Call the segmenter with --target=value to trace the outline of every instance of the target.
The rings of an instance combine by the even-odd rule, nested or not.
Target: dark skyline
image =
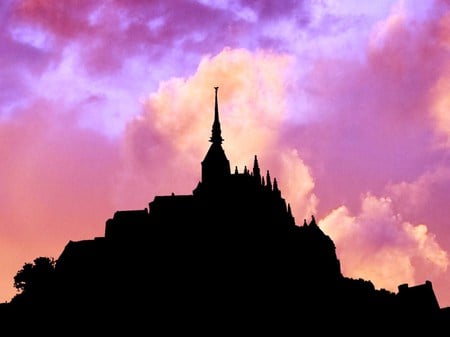
[[[31,263],[26,263],[14,278],[14,284],[21,292],[8,303],[0,305],[0,317],[4,331],[28,332],[37,335],[44,331],[51,334],[57,326],[102,334],[120,329],[143,331],[175,329],[185,333],[204,331],[246,331],[257,332],[272,329],[278,333],[322,330],[321,322],[336,322],[326,330],[338,334],[361,334],[361,327],[371,326],[371,332],[409,333],[420,331],[445,333],[449,328],[450,307],[442,308],[436,298],[431,281],[411,287],[407,284],[399,284],[397,293],[376,288],[370,280],[348,278],[342,272],[334,241],[319,228],[314,215],[301,225],[297,224],[277,182],[268,169],[263,176],[256,154],[251,168],[230,170],[230,163],[223,148],[218,105],[218,87],[215,87],[214,115],[209,148],[201,164],[202,176],[192,194],[155,196],[145,209],[118,210],[105,223],[104,236],[76,241],[70,240],[56,260],[46,257],[38,257]]]

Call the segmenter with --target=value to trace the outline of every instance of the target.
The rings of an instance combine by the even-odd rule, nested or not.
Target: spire
[[[215,107],[214,120],[212,128],[212,135],[210,139],[210,141],[214,144],[222,144],[223,138],[222,140],[221,133],[221,129],[219,120],[218,103],[217,93],[218,91],[218,87],[214,87],[215,91]]]
[[[209,141],[212,143],[202,163],[202,183],[212,186],[217,186],[223,183],[225,177],[231,175],[230,165],[228,160],[222,147],[222,141],[218,110],[218,106],[217,93],[218,87],[214,87],[215,91],[215,111],[211,137]]]
[[[255,177],[257,182],[259,183],[261,180],[260,169],[258,163],[257,157],[255,154],[254,159],[253,172],[253,176]]]

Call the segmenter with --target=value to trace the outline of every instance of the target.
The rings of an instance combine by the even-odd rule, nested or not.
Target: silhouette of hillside
[[[328,332],[341,333],[373,332],[449,331],[450,315],[447,308],[440,308],[429,281],[417,286],[399,285],[398,293],[378,289],[368,280],[348,278],[342,274],[333,241],[318,226],[313,215],[301,225],[296,224],[289,205],[282,196],[276,178],[272,178],[269,171],[262,173],[256,156],[251,170],[247,168],[231,171],[229,162],[223,149],[216,86],[214,115],[210,147],[201,164],[202,179],[189,195],[157,196],[143,209],[117,211],[106,223],[104,236],[80,241],[69,241],[55,263],[41,258],[36,260],[34,281],[8,303],[0,306],[0,318],[3,323],[21,330],[32,327],[38,331],[49,331],[51,320],[73,331],[111,331],[141,329],[147,333],[162,331],[166,334],[174,332],[215,334],[273,332],[279,335],[289,331],[301,333],[312,330],[317,334]],[[30,264],[25,271],[34,270]]]

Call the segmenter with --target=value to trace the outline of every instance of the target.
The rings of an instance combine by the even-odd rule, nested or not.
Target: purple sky
[[[23,264],[39,256],[58,257],[69,240],[90,239],[104,234],[104,223],[117,210],[146,208],[156,194],[191,193],[200,178],[200,163],[208,148],[213,112],[214,86],[219,86],[219,105],[225,150],[232,166],[251,166],[256,153],[262,169],[277,178],[283,196],[291,205],[297,224],[314,214],[323,230],[334,240],[344,275],[372,280],[376,287],[396,291],[401,282],[413,285],[431,281],[441,307],[450,306],[450,206],[450,5],[445,1],[370,1],[247,1],[3,0],[0,5],[0,134],[0,187],[0,300],[7,301],[14,295],[13,277]]]

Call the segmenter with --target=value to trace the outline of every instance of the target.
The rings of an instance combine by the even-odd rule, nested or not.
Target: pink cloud
[[[446,167],[448,130],[446,109],[448,104],[447,83],[449,64],[447,40],[448,24],[446,12],[437,7],[431,8],[429,17],[414,18],[404,8],[394,7],[390,15],[375,25],[368,39],[365,58],[359,61],[336,57],[319,59],[293,91],[307,96],[308,109],[314,111],[303,123],[284,125],[283,141],[296,147],[300,157],[309,168],[314,179],[314,193],[318,200],[317,211],[323,227],[337,243],[344,270],[348,275],[369,277],[379,286],[395,289],[399,282],[423,282],[426,276],[436,280],[435,287],[440,303],[445,306],[449,303],[447,256],[450,250],[447,200],[450,189]]]
[[[223,146],[232,166],[238,167],[238,171],[242,172],[245,166],[252,168],[254,155],[258,155],[260,166],[263,172],[270,170],[272,179],[276,178],[286,200],[290,203],[295,217],[300,224],[316,211],[318,201],[313,192],[314,182],[310,170],[301,159],[297,151],[279,142],[279,127],[286,119],[286,94],[285,87],[286,75],[291,65],[291,59],[287,55],[264,52],[252,53],[242,49],[226,49],[214,57],[205,57],[199,65],[195,74],[189,78],[175,78],[161,84],[158,91],[151,94],[145,104],[145,111],[128,126],[126,134],[124,152],[132,174],[125,178],[125,185],[138,185],[135,180],[146,182],[156,193],[190,193],[200,179],[200,162],[208,149],[213,115],[214,92],[213,87],[219,85],[219,107],[222,126],[222,134],[225,139]],[[148,168],[152,166],[152,174],[148,175]],[[136,200],[138,194],[134,193],[135,198],[126,198],[130,200]]]
[[[103,1],[95,2],[83,0],[79,1],[44,1],[24,0],[16,4],[13,8],[14,18],[18,25],[27,25],[40,29],[51,36],[54,42],[54,49],[62,49],[66,46],[77,44],[83,47],[79,50],[87,71],[100,75],[107,75],[114,71],[120,70],[127,58],[133,55],[145,56],[156,59],[163,57],[167,60],[166,55],[184,49],[184,57],[187,51],[205,47],[203,41],[196,41],[195,35],[206,37],[206,33],[198,31],[202,22],[201,17],[208,19],[214,16],[217,20],[223,17],[208,7],[194,2],[185,2],[173,3],[141,1],[126,2],[120,1]],[[219,34],[222,30],[218,29],[214,34]],[[185,37],[192,32],[192,38]]]
[[[211,123],[213,104],[213,86],[218,85],[223,124],[228,126],[224,131],[225,145],[233,162],[240,166],[252,160],[253,156],[258,150],[266,147],[276,139],[278,127],[284,117],[284,76],[290,61],[287,56],[264,52],[251,53],[243,49],[239,50],[225,49],[213,58],[204,58],[200,64],[195,75],[186,81],[178,79],[169,82],[160,87],[159,93],[149,98],[149,106],[153,115],[155,128],[169,138],[174,146],[180,150],[195,154],[198,158],[205,153],[205,142],[209,137],[210,129],[203,127]],[[248,138],[248,129],[252,129],[252,137]],[[178,97],[177,102],[172,101],[174,96]],[[178,91],[179,86],[184,89]]]
[[[321,205],[319,212],[327,212],[335,207],[337,190],[341,202],[353,209],[358,207],[358,197],[367,191],[381,193],[387,183],[405,180],[414,180],[432,165],[442,154],[435,146],[437,133],[430,95],[441,77],[446,72],[448,60],[445,50],[434,35],[436,22],[419,22],[400,16],[394,24],[386,23],[382,43],[374,46],[369,40],[366,60],[358,62],[341,59],[319,59],[313,68],[297,85],[295,92],[302,92],[308,101],[308,110],[315,111],[307,124],[295,125],[285,125],[284,141],[295,145],[300,155],[311,168],[315,178]],[[376,31],[381,30],[382,22],[376,26]]]
[[[298,223],[303,223],[303,218],[309,218],[311,214],[315,213],[318,201],[313,192],[314,182],[310,170],[301,159],[297,151],[279,142],[279,127],[286,119],[286,94],[285,87],[286,75],[291,65],[291,59],[287,55],[264,52],[252,53],[246,50],[227,48],[214,57],[205,57],[199,65],[195,74],[188,78],[174,78],[161,84],[158,91],[150,95],[146,101],[144,112],[128,125],[123,150],[127,165],[123,178],[123,191],[134,191],[133,196],[128,195],[126,203],[141,201],[150,195],[149,191],[159,194],[179,193],[190,194],[200,179],[200,162],[208,149],[214,108],[214,86],[219,85],[219,107],[222,126],[222,134],[225,140],[223,145],[232,166],[236,166],[241,173],[245,167],[252,168],[254,155],[258,156],[262,172],[270,170],[272,179],[276,178],[286,200],[291,206]]]
[[[273,155],[273,159],[270,163],[274,169],[278,169],[280,179],[278,179],[280,189],[287,202],[291,205],[292,213],[298,226],[303,224],[303,219],[309,219],[312,215],[316,214],[319,201],[314,192],[315,183],[309,167],[304,163],[295,149],[278,149],[277,153]]]
[[[438,165],[432,170],[425,172],[416,179],[411,181],[402,181],[395,183],[388,184],[386,187],[386,193],[389,193],[394,203],[401,209],[403,214],[409,218],[417,219],[422,222],[440,223],[447,217],[447,207],[446,209],[448,191],[450,191],[450,171],[446,166]],[[448,235],[443,235],[439,239],[443,242],[447,241]]]
[[[80,53],[87,71],[93,74],[104,76],[121,69],[128,58],[138,55],[147,60],[162,66],[166,63],[176,64],[178,72],[186,74],[185,69],[194,70],[203,55],[219,53],[224,47],[258,49],[262,44],[275,49],[278,43],[284,44],[285,35],[281,34],[274,36],[262,28],[269,21],[281,20],[285,17],[295,17],[294,25],[300,28],[306,25],[310,14],[308,2],[296,2],[281,5],[276,2],[269,2],[262,4],[251,2],[234,2],[224,6],[213,2],[209,4],[201,1],[124,1],[120,0],[106,1],[71,0],[62,2],[55,0],[46,1],[22,0],[11,6],[15,24],[41,30],[51,38],[55,49],[60,52],[64,47],[78,45],[82,46]]]
[[[56,33],[60,36],[67,38],[72,38],[75,36],[88,33],[92,27],[88,23],[88,14],[98,6],[94,3],[89,1],[83,1],[71,0],[63,2],[53,0],[48,1],[23,0],[16,3],[14,8],[14,12],[17,18],[21,20],[26,20],[47,28],[51,31]]]
[[[334,239],[344,275],[371,280],[377,288],[383,288],[393,291],[397,291],[397,286],[402,283],[418,284],[424,281],[417,278],[414,259],[418,259],[430,269],[435,269],[436,273],[446,273],[449,263],[449,257],[447,252],[437,243],[435,234],[429,232],[427,225],[423,224],[414,225],[402,219],[400,214],[395,213],[391,198],[385,197],[377,197],[368,194],[362,199],[361,208],[358,214],[352,215],[346,207],[342,206],[334,210],[327,216],[320,221],[319,226]]]

